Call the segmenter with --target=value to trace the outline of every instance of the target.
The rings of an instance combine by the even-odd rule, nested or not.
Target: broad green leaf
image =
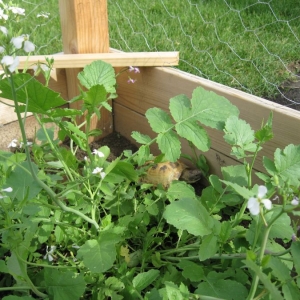
[[[139,292],[143,290],[147,287],[153,282],[154,282],[159,275],[160,274],[159,270],[151,269],[149,271],[140,273],[133,278],[132,283],[134,288],[139,291]]]
[[[167,299],[178,300],[185,300],[190,295],[183,294],[179,287],[178,286],[172,282],[165,282],[166,289]]]
[[[49,109],[64,105],[66,102],[60,95],[49,88],[44,86],[38,81],[30,75],[25,73],[21,73],[17,74],[11,74],[14,81],[14,86],[16,90],[17,102],[24,104],[28,104],[26,108],[25,105],[20,107],[21,112],[28,111],[26,112],[42,113],[42,114],[46,113]],[[12,91],[9,83],[7,79],[3,80],[0,80],[1,97],[13,100]]]
[[[191,142],[200,150],[204,152],[208,151],[210,147],[210,139],[205,129],[199,125],[196,121],[190,120],[192,121],[181,122],[176,124],[175,128],[178,134],[179,135],[184,138]]]
[[[233,105],[225,98],[216,94],[216,93],[206,90],[201,87],[197,87],[193,92],[191,101],[192,107],[192,113],[194,118],[195,118],[203,124],[212,128],[223,130],[226,121],[228,117],[233,116],[239,116],[239,111],[237,107]]]
[[[46,287],[48,294],[52,296],[51,298],[56,300],[60,299],[69,300],[79,299],[83,294],[85,290],[86,284],[84,279],[84,275],[82,273],[78,274],[71,271],[62,271],[59,269],[55,269],[45,268],[44,278]]]
[[[137,159],[138,165],[141,166],[146,162],[150,154],[150,150],[149,146],[143,145],[139,147]]]
[[[290,271],[288,267],[277,257],[273,257],[275,256],[271,257],[267,265],[267,267],[272,269],[272,275],[273,275],[278,278],[281,282],[285,282],[290,280],[291,278]]]
[[[151,108],[147,110],[145,115],[153,131],[157,133],[163,133],[171,129],[174,125],[173,125],[170,117],[166,112],[159,108]]]
[[[112,267],[114,262],[116,258],[116,251],[115,244],[120,241],[120,237],[116,234],[109,231],[100,232],[98,240],[94,240],[96,239],[86,241],[84,245],[80,247],[77,254],[77,258],[80,260],[82,259],[85,266],[93,273],[102,273],[108,270]]]
[[[133,131],[131,135],[132,138],[137,142],[141,144],[146,144],[150,143],[152,139],[147,135],[139,133],[140,132],[134,131]]]
[[[282,289],[284,297],[285,300],[291,300],[300,299],[300,290],[298,286],[292,281],[288,281],[283,285]]]
[[[135,170],[133,165],[124,161],[119,161],[112,170],[111,173],[119,175],[131,181],[136,181],[138,178],[137,171]]]
[[[114,93],[116,92],[115,87],[116,83],[115,74],[113,67],[109,64],[105,62],[98,60],[100,61],[95,61],[85,67],[83,71],[78,74],[78,78],[81,84],[84,86],[88,89],[89,89],[94,86],[98,85],[102,85],[104,86],[107,93]]]
[[[281,239],[285,239],[289,242],[291,238],[293,233],[294,233],[292,228],[291,225],[291,220],[288,214],[284,213],[280,215],[280,217],[273,224],[270,231],[269,236],[270,239],[274,239],[278,238]],[[265,216],[267,223],[274,217],[278,215],[278,211],[275,211],[274,209]]]
[[[276,172],[276,167],[273,161],[267,157],[264,156],[263,159],[263,164],[267,172],[271,175],[275,175],[277,171]]]
[[[271,140],[273,137],[272,126],[273,116],[273,112],[271,112],[267,121],[266,124],[262,126],[259,130],[255,132],[255,138],[260,142],[265,142]]]
[[[204,236],[209,234],[212,232],[213,222],[212,217],[208,213],[204,207],[199,201],[192,198],[184,198],[173,202],[167,206],[164,213],[164,217],[168,223],[181,230],[187,230],[191,234],[198,236]]]
[[[177,266],[181,269],[182,269],[182,274],[185,278],[190,280],[193,282],[198,282],[204,279],[204,271],[202,266],[197,263],[187,260],[181,260],[178,264]]]
[[[279,291],[276,287],[274,283],[272,283],[270,279],[267,275],[262,272],[261,268],[252,261],[250,260],[245,260],[241,261],[246,265],[246,267],[252,270],[259,278],[259,279],[267,290],[269,291],[271,298],[271,299],[278,300],[284,300]]]
[[[170,99],[170,103],[169,108],[172,116],[176,122],[183,122],[191,119],[191,102],[186,95],[179,95]]]
[[[250,190],[245,187],[239,185],[235,183],[229,182],[231,181],[221,180],[221,182],[222,182],[228,186],[229,186],[234,189],[237,193],[243,197],[243,198],[248,199],[251,197],[252,197],[256,194],[254,192]]]
[[[18,201],[22,201],[25,199],[29,200],[34,198],[42,189],[36,181],[32,175],[30,169],[29,165],[27,161],[25,161],[16,166],[16,167],[10,174],[6,181],[6,185],[12,187],[13,191],[9,194],[11,198],[17,198]],[[38,167],[32,162],[31,163],[32,167],[35,174],[37,175],[38,171]]]
[[[247,298],[248,292],[245,286],[240,283],[239,282],[227,279],[223,279],[215,278],[217,279],[210,278],[205,281],[199,284],[197,289],[196,289],[195,293],[201,295],[199,299],[205,299],[204,295],[205,296],[216,297],[216,299],[244,300]]]
[[[0,272],[3,273],[9,273],[9,271],[6,265],[4,260],[0,260]]]
[[[214,234],[210,234],[204,237],[203,236],[202,242],[199,248],[199,257],[200,261],[204,261],[212,257],[217,253],[218,249],[218,239]]]
[[[249,124],[235,116],[230,116],[227,120],[225,124],[224,132],[225,132],[224,138],[227,143],[233,146],[231,154],[234,155],[239,159],[243,158],[247,156],[245,152],[254,152],[256,149],[256,144],[252,142],[255,140],[254,133]]]
[[[248,182],[248,180],[246,170],[244,165],[236,165],[232,166],[222,167],[221,170],[224,180],[229,181],[233,183],[235,183],[241,186],[247,186]]]
[[[105,87],[102,85],[93,85],[85,94],[84,99],[84,103],[87,107],[91,106],[93,107],[97,107],[103,102],[107,100],[107,93]]]
[[[293,259],[294,263],[294,267],[295,267],[297,273],[300,274],[300,262],[299,258],[300,248],[300,242],[299,240],[297,241],[292,243],[291,248],[291,252]]]
[[[299,185],[300,177],[300,145],[296,146],[292,144],[291,144],[284,148],[284,150],[276,149],[276,150],[274,154],[274,162],[279,176],[283,178],[285,180],[289,180],[290,184],[295,186]]]
[[[195,191],[194,190],[192,186],[183,181],[173,181],[167,191],[167,196],[169,200],[174,200],[184,198],[192,198],[196,199]]]
[[[157,138],[157,143],[159,148],[161,152],[165,154],[165,158],[170,161],[173,162],[179,159],[181,151],[180,152],[181,147],[180,140],[179,142],[177,135],[172,131],[167,132],[169,133],[160,133]]]

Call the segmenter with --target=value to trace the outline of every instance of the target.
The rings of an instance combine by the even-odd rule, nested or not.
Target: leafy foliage
[[[228,100],[202,88],[195,88],[191,99],[182,94],[170,99],[169,112],[151,107],[145,114],[156,136],[152,138],[136,131],[131,135],[141,146],[135,154],[127,151],[113,161],[108,160],[110,149],[106,146],[90,150],[89,137],[100,132],[90,131],[89,124],[92,115],[100,117],[99,108],[110,109],[109,100],[115,97],[115,75],[112,67],[102,62],[94,62],[83,70],[78,77],[85,89],[71,101],[83,100],[81,111],[57,107],[64,103],[58,95],[25,74],[15,74],[0,81],[0,87],[6,96],[11,96],[17,109],[25,103],[24,109],[33,111],[41,126],[33,145],[17,148],[16,153],[0,152],[0,181],[1,243],[0,252],[3,258],[0,262],[1,280],[3,299],[184,299],[253,299],[259,297],[278,299],[298,299],[300,294],[298,253],[300,248],[295,224],[292,218],[300,196],[299,188],[300,146],[290,145],[275,151],[273,160],[266,157],[262,160],[267,173],[256,174],[267,186],[266,195],[260,195],[261,186],[252,185],[253,165],[258,153],[272,137],[272,115],[256,132],[244,121],[238,118],[239,111]],[[189,159],[202,169],[209,183],[198,195],[189,183],[174,180],[167,190],[139,181],[149,166],[149,161],[159,162],[165,160],[175,161],[181,156]],[[222,177],[211,174],[203,152],[209,151],[211,142],[206,127],[223,131],[225,140],[231,148],[231,155],[243,163],[221,168]],[[194,153],[194,158],[181,152],[181,140],[187,140]],[[249,199],[258,202],[259,215],[253,215],[247,208]],[[271,210],[263,204],[267,198],[272,199],[276,195],[282,198],[282,203],[273,202]],[[54,139],[54,128],[45,128],[44,123],[53,122],[59,127],[58,139]],[[153,158],[149,147],[156,142],[162,154]],[[87,118],[84,124],[77,124],[74,117],[83,115]],[[67,137],[71,140],[68,150],[59,143]],[[83,160],[77,157],[78,148],[87,156]],[[17,87],[17,97],[12,93],[13,87]]]

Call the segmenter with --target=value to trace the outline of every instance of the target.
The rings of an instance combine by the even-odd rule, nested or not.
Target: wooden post
[[[65,54],[101,53],[109,53],[108,17],[107,10],[107,0],[59,0],[59,5],[63,43],[63,50]],[[102,109],[101,112],[101,119],[99,122],[95,117],[91,122],[91,129],[100,128],[103,132],[103,137],[113,131],[112,124],[112,114],[106,110]],[[67,82],[68,98],[69,100],[79,94],[77,75],[82,69],[75,68],[73,69],[66,69]],[[70,105],[71,108],[79,109],[81,105],[80,101]],[[81,123],[85,118],[82,117],[77,120]]]

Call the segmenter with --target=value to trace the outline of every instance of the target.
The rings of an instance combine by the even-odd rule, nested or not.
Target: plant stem
[[[58,200],[57,196],[53,190],[49,187],[42,181],[39,179],[34,171],[33,166],[31,160],[30,154],[27,143],[27,139],[25,131],[25,129],[20,111],[19,104],[18,104],[16,92],[13,78],[11,73],[8,78],[11,84],[13,99],[14,99],[15,109],[20,127],[22,138],[23,139],[26,156],[31,174],[34,179],[39,185],[41,188],[45,190],[53,201],[63,210],[67,212],[73,213],[84,219],[86,221],[94,225],[97,230],[99,230],[99,225],[93,220],[79,211],[72,208],[68,207],[65,205],[59,200]]]

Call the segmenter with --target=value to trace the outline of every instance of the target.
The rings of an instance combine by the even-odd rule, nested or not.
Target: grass
[[[291,63],[300,59],[300,7],[297,0],[268,1],[259,4],[257,0],[184,0],[180,1],[168,0],[132,0],[129,5],[128,0],[108,0],[110,36],[110,46],[125,51],[180,51],[180,62],[179,69],[259,96],[270,97],[275,95],[278,87],[283,81],[291,76],[286,67]],[[31,0],[23,1],[19,0],[20,6],[26,7],[28,12],[34,15],[41,10],[50,12],[53,18],[43,25],[34,28],[34,42],[41,46],[38,50],[39,54],[54,53],[62,50],[61,44],[59,15],[57,6],[58,0],[38,1]],[[29,30],[32,26],[32,18],[28,18],[28,23],[23,26]]]

